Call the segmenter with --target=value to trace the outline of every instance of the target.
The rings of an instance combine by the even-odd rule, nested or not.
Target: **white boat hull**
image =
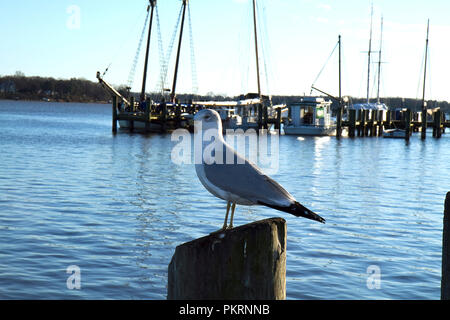
[[[383,132],[383,137],[386,138],[390,138],[405,139],[406,135],[406,131],[401,129],[388,129]]]
[[[317,136],[331,136],[336,134],[336,127],[331,126],[327,127],[322,126],[302,125],[298,126],[286,125],[288,126],[284,126],[284,133],[287,135],[294,135]]]

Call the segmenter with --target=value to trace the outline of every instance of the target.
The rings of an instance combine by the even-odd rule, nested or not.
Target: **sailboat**
[[[380,86],[381,64],[381,49],[382,45],[383,23],[383,16],[381,19],[381,27],[380,44],[380,48],[378,52],[379,53],[378,70],[378,76],[377,74],[378,81],[377,94],[377,98],[376,102],[370,102],[370,84],[371,66],[372,44],[372,38],[373,16],[373,4],[372,6],[371,13],[370,32],[369,41],[368,56],[367,79],[367,94],[365,103],[360,103],[351,105],[348,109],[365,110],[382,110],[387,111],[388,107],[383,103],[381,103],[379,94],[380,92]]]
[[[147,11],[146,24],[150,14],[150,20],[149,24],[142,82],[142,87],[138,101],[135,101],[134,97],[126,98],[105,81],[99,72],[97,72],[97,78],[104,88],[110,92],[113,98],[117,100],[117,108],[113,105],[113,118],[115,114],[118,121],[120,128],[134,130],[149,132],[163,132],[172,130],[176,128],[191,128],[193,125],[193,114],[195,110],[195,106],[178,103],[176,97],[176,89],[178,69],[185,17],[188,0],[182,0],[182,6],[181,31],[180,31],[172,89],[170,92],[170,101],[165,102],[164,98],[158,104],[146,97],[146,86],[151,35],[154,12],[157,4],[157,0],[149,0]]]

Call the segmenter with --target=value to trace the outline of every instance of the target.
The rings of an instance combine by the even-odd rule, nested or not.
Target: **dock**
[[[450,121],[445,119],[444,113],[439,109],[432,112],[431,116],[421,119],[421,113],[417,112],[412,112],[411,109],[404,109],[400,111],[390,110],[361,110],[349,109],[347,119],[337,123],[337,127],[341,129],[347,129],[349,137],[360,137],[383,136],[383,130],[390,129],[400,129],[405,130],[405,139],[409,139],[413,132],[418,132],[425,128],[433,128],[433,137],[440,138],[445,131],[446,128],[450,128]],[[421,135],[424,139],[426,136],[426,131]]]

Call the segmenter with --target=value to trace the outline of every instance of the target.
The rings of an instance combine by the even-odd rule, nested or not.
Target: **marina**
[[[450,105],[445,87],[447,19],[441,12],[428,12],[434,2],[408,4],[417,14],[400,21],[403,11],[389,3],[370,4],[370,25],[366,4],[315,4],[290,0],[279,2],[261,0],[216,2],[142,0],[125,5],[100,1],[67,6],[65,29],[54,23],[63,19],[43,19],[49,26],[31,26],[36,13],[59,17],[55,6],[23,11],[22,34],[11,28],[23,7],[12,2],[5,5],[4,29],[11,30],[11,37],[6,37],[4,57],[6,75],[0,75],[0,182],[0,300],[32,299],[255,300],[421,300],[450,299],[450,166]],[[323,67],[317,69],[329,47],[334,46]],[[266,315],[264,307],[246,308],[241,309]],[[187,303],[177,314],[195,314]],[[413,94],[415,76],[419,81],[415,100]],[[51,41],[36,34],[47,34],[54,31]],[[220,311],[207,308],[208,317]],[[30,47],[17,54],[24,42]],[[197,81],[197,65],[200,71],[201,87]]]

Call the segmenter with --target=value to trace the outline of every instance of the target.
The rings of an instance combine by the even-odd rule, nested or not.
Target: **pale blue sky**
[[[138,43],[146,12],[147,0],[112,1],[100,0],[22,0],[10,1],[0,0],[1,75],[12,74],[19,70],[28,75],[52,76],[58,78],[81,77],[95,81],[96,70],[104,71],[111,62],[110,71],[105,75],[106,80],[117,85],[126,83]],[[266,65],[269,77],[262,76],[262,93],[288,95],[309,94],[311,85],[330,54],[340,33],[343,41],[343,94],[364,97],[366,92],[367,56],[371,0],[258,0],[259,16],[261,28],[260,41],[264,47],[260,60],[263,70]],[[421,97],[420,82],[425,43],[426,23],[430,17],[430,59],[427,98],[450,101],[448,86],[450,39],[450,2],[445,0],[374,0],[373,50],[379,50],[380,18],[384,16],[383,55],[381,96]],[[198,86],[199,93],[238,94],[256,90],[256,83],[252,27],[251,0],[190,0]],[[181,0],[157,0],[164,50],[168,47],[181,4]],[[177,92],[192,92],[189,31],[186,23]],[[337,95],[337,55],[334,55],[316,83],[318,88]],[[154,24],[151,52],[150,73],[147,91],[154,91],[157,87],[160,67],[156,22]],[[133,89],[139,91],[142,65],[138,64]],[[169,79],[173,71],[173,62],[169,67]],[[70,8],[79,9],[79,26],[76,12]],[[376,89],[372,88],[372,97],[376,96]],[[374,52],[373,62],[379,58]],[[372,74],[377,70],[374,63]]]

